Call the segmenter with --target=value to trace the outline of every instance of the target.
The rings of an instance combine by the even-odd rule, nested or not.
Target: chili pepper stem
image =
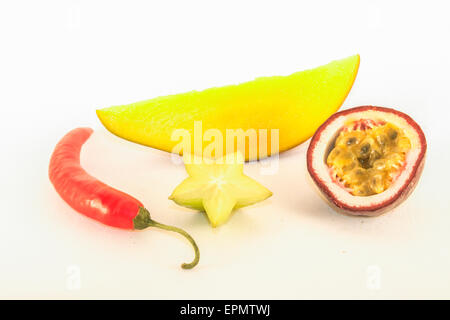
[[[197,265],[200,258],[200,254],[198,246],[194,240],[187,232],[180,228],[173,226],[166,225],[155,221],[151,219],[150,212],[146,209],[140,206],[138,214],[133,221],[134,225],[134,229],[140,230],[144,229],[148,227],[155,227],[169,231],[175,232],[180,234],[186,238],[191,244],[194,249],[195,255],[194,260],[189,263],[184,263],[180,266],[184,269],[191,269]]]

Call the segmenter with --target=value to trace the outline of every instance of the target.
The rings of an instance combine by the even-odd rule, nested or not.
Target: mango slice
[[[238,153],[231,156],[220,158],[214,161],[210,161],[197,157],[190,163],[184,163],[189,176],[184,181],[175,188],[169,199],[182,206],[206,212],[208,218],[213,228],[226,222],[229,218],[233,210],[259,202],[266,199],[272,195],[272,192],[254,180],[243,173],[243,156]]]
[[[140,102],[97,110],[97,115],[104,126],[110,131],[118,136],[131,141],[166,151],[182,154],[179,145],[181,137],[173,133],[178,129],[184,130],[190,140],[184,152],[199,154],[213,142],[213,138],[203,136],[210,129],[214,130],[214,142],[218,142],[217,134],[221,134],[222,143],[210,155],[219,157],[228,153],[238,151],[244,154],[246,160],[253,160],[292,148],[310,138],[319,126],[332,114],[338,110],[347,96],[355,80],[359,66],[359,54],[335,61],[323,66],[285,76],[262,77],[245,83],[160,97]],[[245,138],[247,142],[243,147],[233,141],[229,143],[234,146],[234,150],[226,150],[226,129],[241,130],[248,134]],[[200,134],[200,141],[195,141],[194,127],[196,123]],[[249,138],[253,132],[258,142],[252,145]]]

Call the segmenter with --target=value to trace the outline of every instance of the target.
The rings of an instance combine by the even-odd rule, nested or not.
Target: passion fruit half
[[[336,113],[320,126],[312,138],[307,153],[307,168],[314,182],[333,208],[340,212],[352,215],[369,216],[377,216],[397,206],[407,198],[414,188],[424,167],[427,144],[424,134],[419,125],[409,116],[399,111],[389,108],[370,106],[361,106]]]

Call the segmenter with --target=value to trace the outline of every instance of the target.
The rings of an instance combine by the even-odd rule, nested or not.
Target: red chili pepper
[[[125,229],[138,230],[144,229],[148,227],[155,227],[179,233],[188,239],[195,251],[195,259],[190,263],[186,263],[182,264],[182,268],[187,269],[193,268],[199,262],[199,250],[193,238],[185,231],[177,227],[161,224],[151,219],[149,211],[145,208],[141,202],[129,195],[111,187],[103,183],[87,173],[80,165],[80,154],[81,148],[94,131],[89,128],[76,128],[65,135],[56,146],[51,158],[49,168],[49,178],[59,195],[75,210],[106,225]]]

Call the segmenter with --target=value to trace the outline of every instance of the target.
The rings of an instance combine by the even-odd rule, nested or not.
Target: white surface
[[[122,1],[2,1],[0,5],[0,89],[2,152],[0,247],[0,298],[404,298],[450,298],[450,202],[448,192],[450,154],[449,41],[450,24],[446,2],[340,1],[317,2],[215,1]],[[343,107],[369,104],[394,107],[412,116],[423,127],[429,144],[427,162],[422,178],[412,196],[399,208],[381,217],[365,219],[339,215],[327,207],[309,181],[305,164],[306,143],[282,155],[278,174],[270,176],[261,176],[256,163],[246,165],[245,172],[273,191],[275,196],[264,202],[238,211],[226,225],[216,230],[210,228],[204,216],[176,206],[166,198],[185,175],[183,167],[173,165],[168,154],[124,141],[106,132],[97,120],[94,110],[99,107],[132,102],[160,95],[238,82],[265,75],[287,74],[350,55],[361,53],[361,66],[356,82]],[[104,226],[73,212],[57,195],[47,179],[47,165],[53,146],[68,130],[85,124],[97,130],[82,152],[82,164],[94,175],[142,200],[150,209],[155,219],[185,228],[196,238],[201,249],[201,263],[194,270],[184,271],[179,268],[180,263],[191,258],[192,250],[182,238],[163,231],[126,232]],[[80,287],[73,281],[78,269],[80,273]]]

